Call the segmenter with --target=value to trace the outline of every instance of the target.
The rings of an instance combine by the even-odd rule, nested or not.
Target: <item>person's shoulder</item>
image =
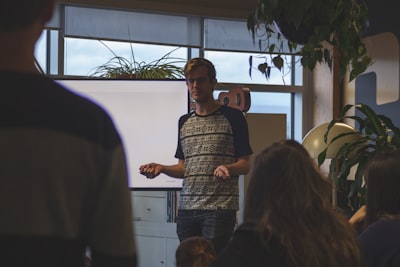
[[[369,225],[359,236],[360,240],[367,241],[371,240],[384,239],[391,239],[391,237],[400,235],[400,220],[393,220],[385,218],[382,218],[377,221]],[[400,239],[399,241],[399,246],[400,244]]]
[[[241,266],[251,266],[255,267],[269,265],[274,266],[278,266],[282,265],[282,254],[281,247],[276,245],[275,243],[266,243],[263,239],[263,229],[254,223],[245,223],[238,226],[235,231],[230,242],[221,252],[210,266],[210,267]]]
[[[80,110],[85,113],[92,116],[98,116],[100,115],[108,117],[110,116],[108,112],[104,107],[89,97],[74,90],[68,86],[60,83],[58,81],[47,78],[49,85],[53,87],[54,95],[53,94],[54,99],[62,99],[61,101],[68,103],[70,107],[76,110]]]
[[[384,217],[381,218],[370,225],[369,228],[374,229],[388,229],[386,228],[398,229],[400,232],[400,220],[398,219],[391,219]]]
[[[236,108],[234,108],[230,106],[226,105],[222,105],[219,109],[219,111],[225,114],[229,114],[230,115],[243,117],[244,115],[242,111]]]
[[[188,118],[194,114],[196,113],[193,111],[189,111],[191,112],[181,115],[179,119],[179,123],[181,124],[187,120]]]

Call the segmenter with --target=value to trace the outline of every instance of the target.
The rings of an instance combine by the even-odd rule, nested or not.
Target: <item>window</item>
[[[123,42],[111,41],[74,38],[65,38],[65,66],[64,64],[65,75],[69,75],[90,76],[92,72],[96,67],[105,63],[110,59],[115,56],[123,57],[132,62],[135,61],[139,63],[144,62],[148,63],[158,59],[171,52],[170,57],[186,60],[187,58],[187,48],[183,47],[144,44]]]
[[[287,122],[286,121],[287,133],[287,138],[291,138],[292,126],[291,110],[292,104],[291,105],[292,99],[291,101],[292,93],[276,92],[258,92],[250,91],[250,95],[251,103],[250,108],[246,113],[261,113],[282,114],[286,114]],[[214,91],[214,98],[218,99],[220,92],[226,92],[226,90],[218,90],[218,89]]]
[[[149,62],[160,58],[172,50],[177,49],[170,56],[183,59],[202,56],[210,60],[215,64],[217,72],[217,78],[220,83],[240,84],[252,88],[256,86],[255,90],[251,90],[252,105],[249,112],[260,113],[286,113],[288,120],[288,137],[301,141],[303,120],[307,120],[302,113],[305,101],[302,94],[306,91],[303,82],[303,69],[298,59],[289,55],[294,63],[287,66],[283,72],[273,68],[268,80],[258,71],[257,66],[265,61],[265,55],[259,53],[258,43],[254,43],[244,20],[230,20],[168,14],[156,14],[131,11],[101,9],[63,5],[58,5],[55,24],[49,25],[49,29],[43,33],[37,45],[35,53],[39,63],[46,73],[59,78],[67,76],[88,76],[96,67],[105,63],[115,55],[131,59],[133,54],[137,62]],[[249,70],[249,56],[253,56],[253,68],[250,77]],[[65,32],[64,36],[58,35]],[[105,15],[108,19],[104,20]]]
[[[47,67],[46,60],[47,58],[46,53],[47,49],[46,40],[46,35],[47,31],[45,29],[41,35],[36,45],[35,50],[35,56],[37,63],[43,72],[46,72]]]
[[[265,62],[264,55],[252,53],[240,52],[209,51],[208,51],[205,52],[205,57],[214,63],[218,74],[217,76],[219,82],[228,83],[238,83],[261,84],[288,85],[292,84],[291,69],[285,68],[282,73],[276,68],[272,68],[270,77],[268,80],[257,68],[258,64]],[[253,55],[253,61],[251,71],[251,75],[250,72],[249,57]]]

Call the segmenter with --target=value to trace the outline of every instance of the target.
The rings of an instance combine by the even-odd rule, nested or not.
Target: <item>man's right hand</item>
[[[152,179],[158,176],[161,172],[162,167],[160,164],[154,163],[149,163],[147,164],[141,165],[139,168],[140,173],[150,179]]]

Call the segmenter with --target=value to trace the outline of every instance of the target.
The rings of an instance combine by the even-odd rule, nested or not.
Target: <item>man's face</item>
[[[203,66],[198,67],[189,72],[186,78],[186,83],[188,87],[189,92],[192,99],[198,103],[203,103],[207,102],[211,97],[213,100],[213,91],[216,84],[216,80],[210,82],[208,75],[207,68]]]

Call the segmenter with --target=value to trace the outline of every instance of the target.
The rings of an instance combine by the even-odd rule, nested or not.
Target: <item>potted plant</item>
[[[132,45],[130,46],[131,52],[131,58],[129,59],[118,55],[109,47],[103,42],[99,40],[113,55],[107,62],[93,69],[90,75],[92,77],[111,78],[134,79],[184,79],[184,74],[183,67],[178,66],[179,64],[183,64],[187,61],[179,58],[171,57],[171,54],[179,48],[174,49],[164,55],[160,58],[147,63],[143,61],[136,61]]]
[[[365,187],[363,178],[365,169],[370,159],[375,155],[384,151],[400,148],[400,129],[394,125],[391,119],[384,115],[377,114],[367,105],[361,103],[356,105],[346,105],[342,110],[339,117],[332,120],[329,124],[326,132],[324,135],[324,140],[327,146],[318,156],[318,163],[320,167],[326,159],[326,152],[333,143],[349,135],[357,135],[358,137],[349,142],[345,142],[339,149],[331,162],[331,169],[337,167],[332,164],[338,164],[336,174],[336,187],[339,193],[343,193],[347,198],[347,207],[351,212],[356,210],[360,205],[365,204]],[[335,123],[342,122],[347,119],[354,120],[356,127],[356,132],[349,132],[335,136],[327,143],[329,133]],[[356,166],[354,181],[349,184],[348,177],[352,166]],[[361,115],[346,115],[353,106]]]
[[[337,51],[339,57],[340,75],[342,80],[349,69],[349,81],[353,80],[356,76],[364,72],[371,63],[371,58],[366,55],[366,47],[362,41],[362,35],[368,21],[368,10],[365,0],[299,0],[295,1],[287,0],[258,0],[256,7],[249,15],[247,21],[247,26],[252,35],[253,41],[260,37],[259,44],[261,51],[270,54],[275,54],[270,62],[259,64],[258,69],[268,77],[271,67],[275,67],[281,70],[284,64],[284,60],[281,56],[284,46],[288,47],[290,52],[300,57],[302,66],[312,71],[318,63],[326,63],[331,69],[333,62],[333,51]],[[266,42],[266,47],[262,48],[262,41]],[[250,74],[252,66],[252,60],[250,56]]]

